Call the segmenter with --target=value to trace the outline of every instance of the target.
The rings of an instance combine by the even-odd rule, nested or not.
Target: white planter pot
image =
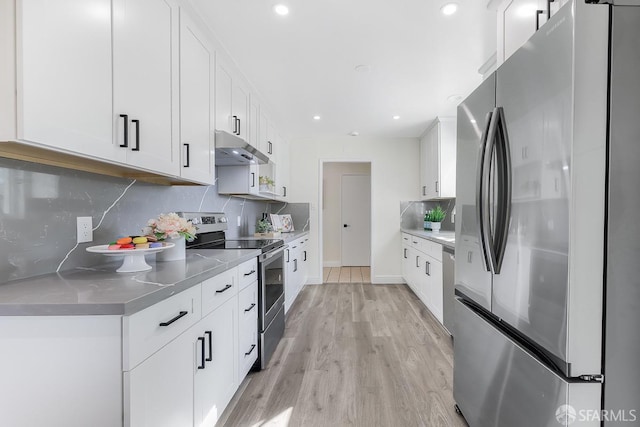
[[[184,237],[181,237],[173,239],[166,239],[166,243],[172,243],[176,246],[164,250],[156,255],[156,260],[161,262],[168,261],[184,260],[186,257],[186,241]]]
[[[434,233],[438,233],[440,230],[441,226],[441,222],[431,222],[431,229]]]

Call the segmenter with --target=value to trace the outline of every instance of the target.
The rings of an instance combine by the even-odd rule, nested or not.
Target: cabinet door
[[[17,29],[22,42],[18,54],[21,85],[18,90],[19,104],[19,122],[18,137],[24,140],[109,160],[125,161],[126,151],[118,147],[113,140],[112,115],[111,0],[94,0],[89,7],[83,0],[62,0],[53,2],[45,0],[18,1],[18,18]]]
[[[258,147],[259,151],[268,156],[269,156],[269,149],[268,132],[269,120],[267,114],[260,108],[259,117],[259,127]]]
[[[194,348],[192,342],[192,335],[189,330],[165,346],[131,371],[124,374],[125,427],[158,427],[189,426],[194,425],[193,412],[194,382]]]
[[[437,146],[438,144],[438,197],[445,198],[452,198],[456,197],[456,151],[457,137],[456,120],[453,118],[440,118]]]
[[[420,191],[421,199],[427,199],[427,191],[430,187],[429,182],[429,169],[430,165],[429,160],[431,155],[430,150],[430,145],[429,134],[426,134],[421,138],[420,143]]]
[[[442,263],[429,257],[428,261],[429,263],[429,268],[430,304],[430,309],[439,322],[443,324],[443,274]]]
[[[219,60],[216,61],[215,82],[215,130],[222,130],[234,134],[235,130],[232,115],[232,78],[229,72],[221,65]]]
[[[276,128],[273,122],[269,119],[267,126],[267,149],[266,153],[272,161],[277,161],[276,157],[276,153],[277,137],[278,139]]]
[[[238,338],[238,385],[242,382],[257,358],[258,351],[257,346],[257,337],[258,325],[257,314],[258,310],[257,303],[258,282],[254,281],[253,283],[241,291],[238,298],[239,335]]]
[[[276,184],[277,188],[275,193],[279,194],[278,199],[282,201],[287,201],[290,199],[289,192],[289,179],[290,175],[289,168],[289,148],[288,143],[281,139],[279,141],[279,151],[276,175]]]
[[[195,327],[199,333],[194,339],[192,334],[192,346],[195,350],[195,356],[192,360],[195,364],[194,385],[195,389],[194,412],[196,426],[214,426],[237,389],[236,340],[238,324],[237,323],[237,296],[226,302],[204,318]],[[205,359],[201,359],[204,353]]]
[[[119,145],[124,145],[124,135],[128,133],[127,163],[142,168],[179,176],[180,167],[177,126],[178,109],[178,64],[176,55],[178,51],[178,9],[172,0],[113,0],[113,37],[114,125],[115,139]],[[127,118],[119,117],[127,114]]]
[[[232,112],[234,117],[232,117],[236,122],[234,126],[237,135],[247,141],[249,140],[248,133],[249,125],[248,114],[249,106],[249,96],[247,91],[241,86],[237,84],[233,84],[232,89]]]
[[[429,199],[440,197],[440,189],[441,185],[440,178],[440,152],[439,148],[440,136],[440,123],[437,123],[432,129],[429,134],[429,145],[428,176],[429,176],[428,183],[429,186],[427,194]]]
[[[213,90],[212,86],[213,76],[214,52],[200,33],[197,27],[188,19],[186,15],[182,13],[181,20],[180,47],[180,144],[182,156],[181,161],[181,176],[188,179],[206,184],[213,184],[214,180],[213,121]]]
[[[255,96],[250,95],[250,100],[249,117],[248,121],[249,125],[248,132],[248,140],[251,145],[257,148],[261,151],[260,144],[260,133],[259,129],[260,125],[260,110],[259,105],[257,100]]]

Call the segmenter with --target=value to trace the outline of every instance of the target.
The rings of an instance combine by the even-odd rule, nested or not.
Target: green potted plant
[[[435,208],[429,211],[428,219],[431,223],[431,230],[436,233],[440,231],[441,226],[441,222],[443,221],[446,216],[446,211],[443,210],[439,204]]]

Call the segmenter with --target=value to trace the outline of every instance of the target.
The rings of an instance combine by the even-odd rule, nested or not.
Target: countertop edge
[[[418,237],[427,239],[447,247],[451,249],[455,250],[455,241],[453,242],[446,241],[432,232],[424,230],[413,229],[401,228],[401,232],[402,232]],[[446,232],[449,233],[455,233],[453,232]]]

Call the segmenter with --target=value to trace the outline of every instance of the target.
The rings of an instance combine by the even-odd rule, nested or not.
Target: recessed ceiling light
[[[370,65],[362,64],[355,67],[355,71],[363,73],[367,73],[371,71],[372,70],[372,66]]]
[[[469,121],[473,124],[476,124],[478,122],[474,119],[472,119]]]
[[[278,4],[274,6],[274,9],[275,13],[281,16],[283,16],[288,15],[289,11],[289,9],[286,5],[282,4]]]
[[[353,137],[359,136],[359,132],[357,131],[352,131],[352,132],[348,134],[351,136],[355,136]]]
[[[458,94],[456,94],[449,96],[447,99],[447,101],[454,103],[457,103],[462,100],[462,96]]]
[[[313,119],[316,120],[320,120],[321,118],[321,116],[317,115],[313,116]]]
[[[395,120],[399,120],[400,118],[400,116],[398,115],[394,115],[392,118]]]
[[[235,150],[232,150],[232,153],[235,154],[239,154],[239,152]]]
[[[447,16],[454,14],[458,9],[458,4],[456,3],[447,3],[441,7],[441,13]]]

